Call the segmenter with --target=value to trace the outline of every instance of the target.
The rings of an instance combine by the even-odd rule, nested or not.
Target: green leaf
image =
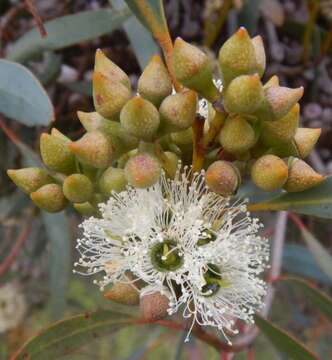
[[[304,295],[323,313],[332,321],[332,299],[328,296],[312,285],[307,281],[300,278],[294,277],[283,277],[279,280],[293,285],[303,291]]]
[[[318,360],[318,356],[314,354],[301,343],[285,331],[281,329],[277,326],[269,321],[258,315],[255,315],[255,322],[257,326],[262,332],[271,342],[279,351],[289,356],[290,359],[299,360]]]
[[[41,125],[46,126],[52,121],[54,120],[54,110],[50,100],[45,90],[35,76],[25,67],[19,64],[9,61],[0,59],[0,112],[9,118],[14,119],[26,125],[31,126]]]
[[[100,311],[93,313],[88,313],[81,315],[75,316],[65,320],[57,322],[44,330],[35,337],[30,340],[14,355],[13,359],[18,360],[25,360],[29,359],[38,360],[49,360],[58,359],[63,356],[67,355],[79,348],[101,336],[118,330],[133,322],[133,318],[127,315],[112,311]]]
[[[121,25],[123,21],[127,19],[130,14],[129,10],[117,11],[109,9],[100,9],[100,10],[80,12],[76,14],[60,17],[45,23],[48,36],[42,39],[37,29],[31,30],[14,43],[7,59],[19,62],[25,61],[44,50],[55,50],[63,48],[82,42],[94,39],[98,37],[109,33]]]
[[[332,258],[327,251],[313,235],[313,234],[306,229],[307,228],[302,227],[301,230],[302,235],[309,249],[313,255],[318,265],[329,278],[332,279]]]
[[[330,175],[323,183],[311,189],[297,193],[286,193],[273,199],[259,203],[251,204],[247,207],[251,211],[265,211],[272,210],[276,211],[285,210],[290,210],[302,214],[315,216],[323,218],[332,218],[332,178]]]
[[[66,305],[66,295],[71,265],[71,238],[69,222],[64,212],[55,214],[52,214],[42,211],[42,217],[48,239],[50,243],[49,268],[50,310],[54,319],[59,319],[64,313]]]

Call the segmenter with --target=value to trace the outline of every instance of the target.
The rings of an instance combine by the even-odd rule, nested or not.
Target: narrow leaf
[[[276,211],[285,210],[290,210],[298,213],[315,216],[323,218],[332,218],[332,177],[330,176],[321,184],[311,189],[297,193],[285,193],[271,200],[258,203],[250,204],[248,208],[251,211],[265,211],[272,210]]]
[[[35,76],[25,67],[19,64],[9,61],[0,59],[0,112],[10,118],[29,126],[35,126],[40,125],[47,126],[50,122],[54,120],[54,110],[50,100],[45,90]]]
[[[45,23],[45,27],[48,34],[46,38],[41,38],[38,30],[33,29],[26,34],[13,44],[11,51],[8,56],[9,60],[21,62],[25,61],[44,50],[55,50],[63,48],[82,42],[94,39],[98,37],[109,33],[121,25],[122,22],[127,19],[130,14],[129,10],[117,11],[109,9],[100,9],[100,10],[80,12],[76,14],[60,17]]]
[[[318,360],[318,356],[314,354],[301,343],[288,333],[269,321],[258,315],[255,315],[255,322],[258,327],[262,332],[271,342],[275,346],[277,350],[289,356],[290,359],[299,360],[297,359],[306,360]]]
[[[307,281],[300,278],[294,277],[283,277],[279,280],[293,285],[299,288],[310,301],[323,313],[332,321],[332,299]]]

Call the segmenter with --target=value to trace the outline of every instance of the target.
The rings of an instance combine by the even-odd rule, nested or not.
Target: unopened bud
[[[260,188],[266,191],[273,191],[279,189],[286,183],[288,176],[288,168],[285,162],[280,158],[274,155],[264,155],[255,162],[252,167],[251,172],[251,177],[253,182]]]
[[[278,76],[274,75],[264,84],[264,87],[263,85],[264,90],[272,86],[274,87],[278,87],[279,85],[279,80]]]
[[[128,133],[140,139],[147,140],[151,140],[156,133],[160,123],[159,113],[155,106],[149,101],[144,99],[139,96],[135,96],[125,104],[121,111],[120,115],[120,119],[121,125]]]
[[[302,159],[291,158],[289,161],[289,176],[287,181],[284,186],[284,189],[288,192],[300,192],[311,188],[318,185],[325,180],[325,176],[318,173],[314,170],[306,163]]]
[[[96,168],[106,168],[111,164],[113,151],[111,141],[107,135],[102,132],[98,131],[93,131],[87,133],[80,139],[76,141],[69,144],[70,149],[78,158],[81,162]]]
[[[159,292],[155,292],[153,293],[148,293],[140,297],[140,310],[143,318],[147,321],[156,321],[161,319],[167,316],[168,314],[169,302],[169,298],[165,295],[164,295]]]
[[[63,185],[63,192],[66,198],[73,203],[83,203],[89,201],[93,193],[93,185],[90,179],[86,176],[82,174],[72,174],[65,179]]]
[[[297,130],[299,123],[299,111],[300,109],[299,104],[296,104],[285,116],[280,119],[276,121],[263,121],[262,126],[262,132],[261,136],[262,140],[266,146],[272,146],[270,147],[278,146],[282,143],[286,143],[290,141],[294,136]]]
[[[57,129],[56,128],[52,128],[51,131],[51,136],[57,137],[68,143],[71,141],[71,140]]]
[[[261,36],[257,36],[252,39],[252,43],[254,47],[255,54],[256,60],[256,70],[260,77],[262,77],[265,71],[266,65],[266,58],[264,46],[263,41]]]
[[[106,76],[113,82],[119,82],[126,86],[129,90],[131,85],[130,80],[127,74],[119,67],[109,59],[107,58],[103,52],[99,49],[96,50],[95,58],[95,62],[94,71],[97,72],[101,73]]]
[[[108,169],[104,171],[99,180],[99,188],[102,193],[106,196],[110,196],[111,195],[113,191],[118,192],[125,190],[127,183],[127,179],[126,181],[124,170],[120,168],[109,167]]]
[[[211,102],[217,100],[220,96],[220,94],[213,82],[212,68],[208,56],[198,48],[186,42],[178,37],[174,43],[173,60],[173,67],[175,76],[179,82],[181,82],[186,87],[198,92],[198,93]]]
[[[83,203],[74,203],[73,206],[77,212],[84,216],[94,216],[98,215],[98,210],[89,202],[85,202]]]
[[[62,187],[57,184],[48,184],[43,186],[36,191],[31,193],[30,196],[32,200],[37,206],[46,211],[51,213],[58,212],[62,211],[67,205],[67,201],[63,194]]]
[[[155,184],[158,180],[161,174],[161,166],[157,158],[147,153],[143,153],[134,156],[127,161],[125,168],[125,176],[127,181],[133,186],[139,188],[145,188]]]
[[[187,91],[179,93],[172,95],[170,95],[164,99],[159,109],[163,123],[166,128],[171,129],[175,131],[186,129],[190,127],[193,123],[195,119],[197,106],[197,94],[193,91]]]
[[[99,72],[94,72],[93,77],[93,96],[94,104],[96,111],[104,117],[109,119],[117,116],[120,112],[125,103],[130,99],[131,95],[131,91],[124,85],[120,82],[113,81],[108,77]]]
[[[314,129],[312,128],[298,128],[295,134],[294,139],[295,142],[301,158],[304,158],[308,156],[316,144],[319,138],[321,133],[321,129],[319,128]]]
[[[148,100],[152,103],[158,108],[164,98],[172,93],[172,83],[168,72],[160,56],[158,55],[154,55],[144,70],[138,81],[138,91],[140,95],[144,98]]]
[[[253,44],[247,31],[245,28],[242,27],[224,43],[219,52],[219,62],[222,74],[223,80],[223,84],[226,88],[230,82],[235,78],[241,75],[245,75],[252,74],[257,72],[257,63],[254,45]]]
[[[205,179],[206,183],[211,190],[221,195],[225,196],[229,196],[235,193],[239,186],[240,180],[240,175],[236,167],[229,162],[220,160],[215,162],[211,164],[207,170],[205,175]]]
[[[52,178],[49,176],[45,170],[37,167],[29,167],[31,168],[16,169],[18,170],[10,169],[6,171],[11,180],[23,191],[28,194],[37,190],[44,185],[48,184],[53,182]]]
[[[140,301],[138,289],[137,291],[132,285],[124,283],[117,283],[113,285],[111,289],[105,292],[104,296],[109,300],[113,301],[117,303],[131,306],[138,305]]]
[[[189,145],[193,143],[193,131],[191,127],[188,129],[176,132],[171,133],[170,136],[171,139],[173,143],[180,146],[183,145]]]
[[[68,148],[68,144],[70,143],[70,140],[67,140],[60,136],[51,135],[46,133],[43,133],[40,138],[40,151],[42,159],[45,165],[51,169],[58,172],[69,174],[73,172],[75,168],[75,158]]]
[[[228,113],[250,114],[254,113],[258,109],[262,102],[264,98],[264,94],[261,82],[259,76],[256,74],[252,75],[243,75],[238,77],[231,81],[229,85],[226,90],[224,98],[224,105]]]
[[[254,146],[256,141],[256,137],[255,132],[253,128],[245,118],[241,116],[237,116],[233,117],[228,117],[225,122],[225,123],[220,132],[219,139],[220,143],[226,151],[233,154],[240,153],[244,153]]]

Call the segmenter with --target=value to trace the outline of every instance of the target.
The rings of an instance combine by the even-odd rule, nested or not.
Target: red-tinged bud
[[[299,152],[300,157],[303,158],[307,157],[310,153],[316,144],[319,138],[321,133],[321,129],[319,128],[314,129],[312,128],[298,128],[295,134],[294,139],[296,145]]]
[[[143,294],[140,298],[140,308],[142,316],[146,321],[151,321],[151,322],[159,320],[167,316],[168,314],[169,302],[169,298],[165,295],[164,295],[159,292],[152,292],[154,293],[147,292],[147,294]]]
[[[64,196],[61,186],[57,184],[48,184],[43,186],[36,191],[31,193],[30,196],[35,205],[46,211],[51,213],[58,212],[62,211],[67,205],[67,201]]]
[[[120,304],[132,306],[137,305],[140,303],[139,293],[132,285],[124,283],[117,283],[113,285],[111,289],[106,291],[104,295],[107,299],[115,302]]]

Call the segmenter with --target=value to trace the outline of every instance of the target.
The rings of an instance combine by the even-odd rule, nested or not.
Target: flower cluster
[[[108,201],[100,206],[101,218],[91,217],[83,222],[83,238],[78,241],[77,248],[81,256],[76,265],[81,273],[89,275],[101,273],[103,277],[97,282],[102,289],[120,283],[131,284],[142,296],[158,292],[168,297],[169,301],[168,313],[173,314],[182,308],[184,318],[192,318],[192,325],[197,324],[215,326],[223,332],[237,333],[234,325],[237,318],[248,322],[252,321],[252,315],[260,307],[265,291],[265,283],[258,276],[264,271],[269,255],[267,241],[257,235],[260,225],[257,219],[251,219],[244,203],[240,201],[230,204],[229,200],[208,190],[204,180],[204,172],[194,173],[187,168],[177,171],[174,179],[167,179],[163,173],[158,183],[146,189],[139,189],[131,187],[120,193],[115,193]]]

